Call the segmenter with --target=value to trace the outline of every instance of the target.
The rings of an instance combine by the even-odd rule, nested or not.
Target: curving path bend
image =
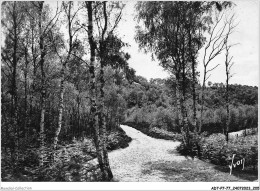
[[[123,149],[116,150],[109,153],[109,158],[112,171],[114,175],[114,179],[118,181],[165,181],[160,171],[156,170],[151,171],[150,166],[153,162],[166,161],[179,161],[186,160],[185,156],[180,156],[176,151],[172,152],[181,142],[176,142],[165,140],[152,138],[133,128],[125,125],[121,125],[121,128],[125,131],[127,135],[133,139],[127,148]],[[145,172],[149,171],[149,173]]]

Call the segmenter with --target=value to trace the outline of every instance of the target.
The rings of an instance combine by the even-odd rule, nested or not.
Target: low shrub
[[[194,156],[198,156],[200,158],[202,154],[202,148],[201,150],[202,144],[201,146],[202,141],[200,141],[206,137],[206,132],[203,132],[203,133],[199,135],[198,133],[190,132],[189,135],[189,140],[188,144],[184,144],[183,139],[182,142],[177,148],[177,151],[181,154],[186,156],[187,155],[194,157]]]
[[[50,146],[44,148],[44,153],[46,153],[46,161],[43,167],[40,167],[38,163],[39,149],[29,149],[25,150],[23,154],[20,152],[20,160],[16,164],[12,163],[10,158],[10,154],[2,152],[2,156],[1,161],[2,165],[1,170],[1,181],[24,181],[28,182],[33,181],[99,181],[99,171],[98,167],[91,165],[90,161],[96,157],[96,150],[92,139],[86,137],[82,140],[77,140],[75,139],[70,142],[70,144],[62,145],[61,144],[57,145],[57,149],[54,156],[54,160],[51,160],[52,147]],[[109,151],[114,150],[119,148],[123,148],[127,147],[129,143],[132,139],[126,135],[124,131],[120,128],[114,128],[113,131],[108,132],[107,148]],[[81,180],[81,177],[84,177],[84,180]]]
[[[201,135],[191,134],[190,141],[190,145],[184,145],[183,143],[177,148],[178,152],[184,155],[197,156],[202,159],[208,160],[214,164],[219,165],[225,166],[226,165],[231,165],[232,157],[235,153],[234,163],[239,160],[245,159],[245,168],[252,168],[256,169],[258,165],[258,139],[257,135],[250,135],[245,137],[231,138],[227,144],[224,134],[213,134],[208,137]]]
[[[151,128],[148,134],[150,136],[155,138],[159,138],[168,140],[181,141],[182,139],[182,138],[181,134],[177,133],[170,132],[166,130],[160,128],[154,127],[152,128]]]
[[[181,134],[177,133],[175,133],[162,129],[161,129],[157,127],[150,127],[152,126],[148,123],[144,123],[146,122],[140,123],[131,122],[127,121],[129,122],[125,122],[122,124],[130,126],[140,131],[145,134],[154,138],[164,139],[166,140],[181,141],[182,139],[182,138]]]
[[[245,129],[242,133],[243,136],[254,135],[256,135],[258,133],[258,129],[256,128],[252,128],[250,129]]]
[[[115,131],[111,132],[108,136],[107,143],[107,149],[111,151],[111,150],[115,150],[121,148],[125,148],[129,146],[129,142],[131,142],[132,138],[128,137],[122,129],[122,132],[120,127],[120,131]]]
[[[227,165],[231,163],[231,160],[234,153],[237,160],[239,160],[244,158],[246,162],[246,166],[248,167],[252,167],[253,165],[254,169],[257,165],[257,154],[258,150],[257,135],[252,135],[244,137],[235,138],[231,139],[228,143],[225,140],[225,136],[221,134],[214,134],[204,140],[202,148],[203,153],[202,154],[203,158],[208,159],[213,163],[215,164],[222,165]]]

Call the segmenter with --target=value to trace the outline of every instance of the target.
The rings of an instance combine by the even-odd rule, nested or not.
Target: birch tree
[[[203,68],[204,66],[203,75],[203,79],[201,93],[201,108],[200,121],[199,132],[203,131],[202,130],[203,123],[204,101],[204,92],[207,80],[211,77],[210,71],[211,72],[217,68],[220,64],[219,64],[212,66],[212,61],[225,50],[225,42],[234,31],[235,26],[233,21],[234,19],[232,15],[229,19],[224,17],[227,17],[227,13],[224,11],[222,12],[217,12],[216,15],[216,20],[212,27],[212,29],[209,33],[209,37],[208,41],[205,46],[204,50],[203,61]]]
[[[230,78],[234,75],[232,74],[231,73],[231,69],[234,64],[234,62],[232,62],[233,56],[230,56],[230,48],[236,44],[230,44],[228,41],[228,37],[230,36],[227,36],[224,42],[225,52],[225,64],[226,82],[226,90],[225,94],[226,104],[226,114],[227,112],[226,119],[226,126],[225,133],[227,143],[229,139],[228,133],[229,134],[230,119],[229,98],[229,84]],[[234,22],[234,15],[232,15],[230,19],[226,21],[228,26],[228,32],[231,34],[233,32],[236,25]]]
[[[93,27],[93,2],[89,1],[91,2],[86,2],[86,6],[88,13],[88,39],[90,47],[90,65],[89,63],[90,82],[90,126],[94,131],[94,140],[96,148],[96,151],[100,169],[101,171],[103,180],[108,180],[108,174],[104,166],[104,161],[102,148],[101,144],[102,144],[100,136],[99,122],[97,108],[96,94],[95,89],[96,85],[95,76],[95,68],[96,52],[95,54],[96,48],[96,42],[94,41],[93,32],[94,34]]]
[[[57,8],[55,13],[53,17],[48,20],[46,20],[50,17],[46,17],[46,14],[44,8],[44,2],[32,2],[33,6],[35,6],[36,9],[38,14],[37,16],[38,32],[39,44],[38,42],[40,56],[38,64],[39,64],[41,76],[41,100],[40,105],[41,109],[40,116],[40,151],[39,162],[40,166],[44,166],[44,160],[45,156],[44,152],[45,142],[44,144],[45,134],[45,115],[46,107],[47,91],[46,80],[45,64],[46,64],[45,60],[47,55],[52,51],[54,50],[50,48],[53,47],[53,43],[47,40],[47,36],[51,34],[51,30],[54,28],[56,23],[57,23],[59,14],[58,7]]]
[[[107,5],[107,2],[102,2],[102,6],[101,10],[102,12],[102,16],[100,19],[97,19],[97,11],[95,15],[99,33],[99,45],[98,49],[100,60],[100,67],[99,80],[100,84],[99,95],[99,108],[98,112],[99,120],[99,126],[101,133],[101,137],[103,153],[104,165],[108,174],[108,179],[112,179],[114,177],[110,168],[107,150],[107,131],[105,115],[105,94],[104,89],[105,85],[104,72],[105,67],[109,64],[107,59],[110,52],[114,53],[112,51],[108,49],[108,43],[112,43],[108,41],[110,40],[114,40],[115,39],[109,37],[113,34],[113,33],[121,19],[122,15],[123,4],[112,2]],[[103,22],[102,22],[100,21],[103,16]],[[109,47],[113,50],[115,48],[113,47]],[[115,19],[111,18],[114,15]],[[102,24],[103,23],[103,26],[101,26]]]
[[[176,82],[176,95],[179,123],[183,136],[184,145],[189,145],[189,132],[187,110],[185,103],[186,99],[187,79],[187,75],[190,71],[188,65],[189,56],[188,55],[188,38],[185,27],[187,6],[186,2],[141,2],[137,4],[138,17],[138,21],[144,23],[144,28],[139,26],[136,37],[136,39],[139,43],[140,48],[142,48],[146,51],[150,51],[155,54],[163,67],[175,76]]]
[[[62,121],[64,105],[64,92],[65,90],[64,85],[66,76],[66,72],[67,64],[70,60],[75,43],[75,37],[77,33],[80,28],[74,29],[73,25],[75,25],[75,21],[77,14],[80,9],[80,7],[75,11],[73,13],[73,2],[71,1],[69,2],[62,2],[62,7],[64,11],[67,24],[68,24],[68,43],[63,46],[66,46],[62,49],[65,49],[65,56],[61,56],[58,51],[56,46],[55,45],[56,52],[62,64],[61,74],[60,89],[59,102],[59,106],[58,113],[59,111],[58,118],[58,124],[57,128],[55,132],[53,147],[54,151],[55,150],[57,145],[58,139],[62,126]]]

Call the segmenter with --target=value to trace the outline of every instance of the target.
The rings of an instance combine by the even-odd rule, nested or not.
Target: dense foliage
[[[32,145],[31,144],[31,148],[27,148],[23,150],[24,155],[15,165],[9,161],[11,161],[10,156],[5,154],[5,151],[2,151],[1,165],[2,165],[1,173],[2,181],[24,181],[28,182],[33,181],[60,181],[100,181],[100,171],[97,166],[88,162],[96,158],[96,149],[93,142],[91,138],[85,138],[80,141],[74,139],[68,143],[59,144],[56,152],[57,156],[57,160],[52,165],[41,167],[38,166],[38,153],[37,148]],[[125,148],[131,140],[125,133],[122,129],[118,129],[109,132],[107,147],[109,151],[121,148]],[[46,150],[51,154],[51,149]]]
[[[258,165],[258,159],[257,155],[258,145],[258,138],[257,134],[245,136],[238,137],[232,137],[228,143],[227,143],[223,134],[213,134],[207,137],[203,136],[200,137],[192,135],[193,139],[192,138],[192,143],[193,147],[187,148],[182,143],[177,149],[181,154],[188,155],[197,156],[201,159],[208,160],[214,164],[219,165],[226,166],[231,164],[233,155],[235,154],[233,163],[235,164],[238,160],[245,159],[245,164],[244,169],[251,169],[256,170]]]
[[[178,128],[175,97],[172,94],[172,87],[174,87],[174,82],[169,80],[155,79],[151,79],[150,82],[146,81],[142,84],[135,83],[129,86],[129,92],[126,98],[128,107],[126,111],[126,122],[138,124],[144,128],[146,127],[151,129],[154,127],[176,133],[180,133],[180,126]],[[253,128],[257,127],[258,121],[258,108],[257,104],[258,88],[249,86],[237,85],[230,85],[231,92],[230,96],[232,100],[230,110],[230,132],[241,130],[247,128]],[[219,83],[216,83],[211,86],[208,86],[205,91],[205,102],[204,123],[201,130],[210,133],[223,133],[223,129],[225,128],[226,115],[225,108],[225,102],[223,98],[225,94],[223,84]],[[189,113],[188,117],[191,130],[192,128],[191,124],[192,120],[192,101],[190,96],[188,101]],[[198,99],[198,112],[200,108],[200,103]],[[200,90],[200,86],[198,86],[198,90]],[[154,83],[157,81],[161,83]]]
[[[55,7],[47,2],[5,2],[1,5],[3,42],[1,50],[1,90],[1,111],[2,116],[1,133],[2,160],[5,168],[22,173],[24,169],[31,166],[40,171],[50,166],[55,166],[62,160],[59,154],[59,145],[70,144],[73,140],[77,142],[87,139],[94,142],[96,157],[101,158],[99,162],[103,180],[109,180],[113,178],[107,158],[107,151],[126,146],[130,140],[119,127],[122,120],[122,115],[125,105],[120,94],[122,84],[122,80],[130,80],[134,75],[135,71],[127,65],[130,55],[121,49],[126,45],[115,33],[117,25],[120,20],[124,4],[117,2],[62,2]],[[99,16],[99,21],[95,20],[95,25],[105,25],[105,28],[92,29],[93,16]],[[2,178],[7,179],[16,173],[6,174],[4,170]],[[89,59],[89,53],[98,52],[93,58]],[[68,158],[74,158],[72,153]],[[89,38],[89,43],[84,39]],[[62,24],[66,28],[61,28]]]

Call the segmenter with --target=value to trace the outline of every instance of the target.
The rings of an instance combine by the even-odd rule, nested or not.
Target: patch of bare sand
[[[148,174],[145,173],[147,167],[147,163],[151,162],[164,161],[174,161],[176,162],[186,160],[185,156],[181,156],[177,153],[168,152],[174,149],[181,143],[167,140],[156,139],[148,136],[135,129],[121,124],[121,128],[125,131],[127,135],[133,139],[128,148],[112,151],[109,155],[110,164],[114,175],[114,179],[118,181],[157,181],[165,181],[159,170],[154,170]]]

